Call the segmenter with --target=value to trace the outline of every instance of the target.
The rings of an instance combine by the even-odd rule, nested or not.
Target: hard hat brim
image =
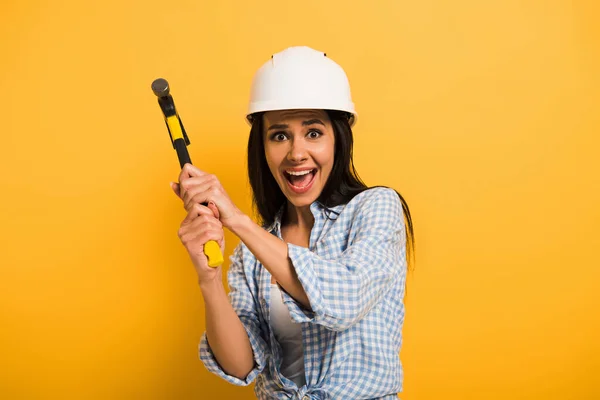
[[[249,125],[252,125],[254,118],[256,114],[263,113],[271,111],[294,110],[323,110],[342,111],[348,113],[348,122],[351,128],[356,124],[358,116],[356,112],[352,109],[345,107],[318,107],[310,106],[312,107],[303,106],[297,105],[299,106],[275,107],[253,107],[246,115],[246,120]]]

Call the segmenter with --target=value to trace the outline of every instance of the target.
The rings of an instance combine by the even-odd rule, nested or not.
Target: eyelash
[[[277,136],[282,135],[283,135],[287,136],[285,132],[281,131],[280,132],[276,132],[272,134],[270,139],[276,141],[283,141],[281,140],[277,140]],[[316,129],[312,129],[306,134],[309,135],[312,133],[316,133],[318,134],[317,138],[323,135],[323,134],[320,130]]]

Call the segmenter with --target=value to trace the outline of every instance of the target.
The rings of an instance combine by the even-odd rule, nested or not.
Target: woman
[[[248,169],[254,204],[262,220],[262,227],[235,206],[216,177],[187,164],[182,168],[178,184],[172,183],[173,190],[181,198],[188,213],[179,230],[179,236],[196,269],[206,308],[206,331],[200,343],[200,358],[209,370],[235,385],[247,385],[256,380],[255,393],[259,399],[395,399],[402,388],[403,374],[399,354],[402,338],[406,268],[406,243],[412,244],[412,223],[407,205],[396,191],[384,187],[368,188],[359,179],[353,168],[351,127],[356,119],[347,78],[342,68],[322,53],[306,47],[293,47],[276,54],[254,76],[248,120],[252,125],[248,145]],[[202,247],[209,240],[216,240],[224,251],[223,227],[234,233],[241,241],[232,255],[228,274],[229,298],[222,283],[221,268],[209,268]]]

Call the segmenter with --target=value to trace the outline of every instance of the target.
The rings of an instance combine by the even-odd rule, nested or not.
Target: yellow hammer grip
[[[204,252],[208,259],[208,265],[213,268],[215,268],[222,264],[224,260],[222,255],[221,250],[217,242],[212,240],[207,242],[204,246]]]
[[[168,126],[172,136],[172,140],[174,141],[177,139],[183,139],[184,137],[181,128],[179,120],[176,116],[171,116],[166,119],[167,123]]]

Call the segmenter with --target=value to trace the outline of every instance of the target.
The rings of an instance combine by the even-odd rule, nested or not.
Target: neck
[[[288,201],[285,218],[285,225],[292,226],[296,226],[300,228],[306,228],[311,229],[314,223],[314,218],[310,209],[310,206],[298,207],[295,206]]]

